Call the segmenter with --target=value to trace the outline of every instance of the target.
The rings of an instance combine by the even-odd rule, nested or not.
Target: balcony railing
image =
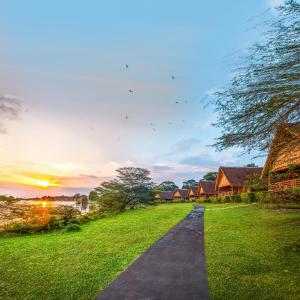
[[[300,189],[300,178],[298,178],[296,179],[284,180],[284,181],[273,183],[269,183],[269,190],[273,191],[284,190],[290,188],[294,188],[299,187]]]

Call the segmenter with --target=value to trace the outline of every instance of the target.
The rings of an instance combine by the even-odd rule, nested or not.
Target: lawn
[[[82,231],[73,233],[52,232],[53,233],[0,238],[0,299],[94,299],[97,293],[105,287],[121,272],[152,244],[183,218],[193,208],[189,202],[169,205],[163,205],[132,211],[98,220],[82,226]]]
[[[222,208],[231,206],[231,204],[215,206],[208,206],[205,213],[205,236],[206,258],[210,291],[212,299],[300,299],[300,211],[267,209],[262,209],[256,205],[238,208],[214,210],[218,207]]]
[[[0,299],[92,299],[145,250],[185,216],[192,208],[192,204],[185,203],[163,205],[132,211],[98,220],[82,226],[82,231],[74,233],[53,232],[53,233],[0,238]],[[205,246],[209,285],[212,299],[300,299],[299,273],[300,265],[300,211],[288,210],[263,209],[256,205],[230,204],[206,205],[205,220]],[[228,208],[240,205],[241,207]]]

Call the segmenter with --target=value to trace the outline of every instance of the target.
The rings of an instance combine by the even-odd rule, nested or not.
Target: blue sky
[[[9,193],[17,195],[71,194],[76,191],[85,192],[102,181],[114,175],[114,169],[121,166],[139,166],[149,168],[155,181],[170,179],[178,183],[191,178],[200,179],[208,170],[216,170],[219,165],[243,165],[253,161],[262,166],[264,159],[252,159],[254,154],[241,156],[238,148],[219,153],[209,146],[220,132],[210,124],[216,119],[213,106],[204,107],[203,102],[208,101],[213,91],[223,86],[230,77],[231,71],[248,46],[258,39],[262,28],[255,25],[276,14],[274,7],[283,2],[279,0],[177,1],[55,1],[12,0],[0,2],[0,96],[19,98],[22,108],[16,116],[2,114],[2,125],[6,128],[0,136],[0,193]],[[33,188],[28,181],[43,178],[56,184],[47,190]]]

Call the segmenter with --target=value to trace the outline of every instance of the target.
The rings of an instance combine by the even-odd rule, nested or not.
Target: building
[[[155,200],[158,201],[172,201],[173,199],[173,192],[171,191],[161,191],[155,194]]]
[[[274,138],[267,157],[262,173],[262,177],[268,178],[268,189],[274,191],[279,190],[283,190],[289,188],[300,187],[300,123],[296,124],[290,124],[278,130]]]
[[[175,189],[173,192],[173,199],[176,200],[187,200],[188,198],[188,189]]]
[[[245,185],[245,180],[250,177],[256,174],[260,177],[263,168],[253,167],[219,167],[215,187],[216,192],[219,198],[226,195],[234,195],[243,193],[248,191],[248,189]]]
[[[205,198],[209,197],[216,196],[216,191],[215,189],[216,185],[216,181],[210,181],[200,180],[198,184],[197,191],[198,197],[201,198]]]
[[[188,197],[190,200],[194,200],[194,199],[198,198],[198,188],[196,187],[190,187],[188,190]]]

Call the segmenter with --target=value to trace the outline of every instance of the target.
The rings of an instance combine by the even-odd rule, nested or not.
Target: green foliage
[[[216,204],[221,203],[221,198],[219,197],[210,197],[211,203]]]
[[[212,202],[210,197],[206,197],[208,198],[204,198],[203,202],[206,203],[211,203]]]
[[[17,222],[15,223],[6,224],[4,227],[5,232],[14,233],[18,233],[22,234],[31,232],[31,229],[29,225],[25,223]]]
[[[235,146],[243,148],[248,151],[255,149],[264,150],[268,149],[277,130],[282,127],[290,134],[290,129],[285,126],[286,123],[298,123],[300,119],[300,103],[299,99],[300,89],[299,81],[300,73],[299,65],[300,49],[300,34],[299,30],[300,14],[300,4],[293,0],[288,0],[285,5],[278,8],[278,15],[271,20],[269,29],[259,43],[254,44],[251,48],[244,64],[235,71],[235,75],[227,86],[216,93],[216,110],[219,114],[216,125],[222,129],[222,134],[215,145],[220,150]],[[299,136],[290,140],[295,145],[299,144]]]
[[[68,224],[64,229],[65,232],[77,232],[81,230],[81,229],[80,225],[75,223],[70,223],[72,224]]]
[[[146,203],[150,203],[153,199],[154,196],[153,183],[151,182],[150,173],[147,169],[139,168],[128,167],[126,168],[120,168],[116,170],[118,174],[116,179],[101,183],[101,185],[95,189],[98,197],[97,202],[101,211],[113,212],[114,211],[116,212],[123,211],[128,208],[132,209]]]
[[[182,189],[187,189],[191,187],[196,187],[198,186],[198,182],[196,180],[192,179],[189,180],[185,181],[184,180],[182,187]]]
[[[256,195],[255,196],[257,201],[261,203],[270,203],[272,200],[270,193],[266,191],[259,191],[261,192],[256,192]]]
[[[172,191],[178,188],[178,186],[172,181],[164,181],[159,184],[154,186],[154,191]]]
[[[256,194],[253,192],[249,192],[241,194],[241,198],[242,202],[248,203],[255,202],[256,200],[256,196],[255,198]]]
[[[268,182],[267,178],[261,178],[261,174],[258,172],[259,173],[254,173],[246,178],[244,182],[244,186],[248,188],[249,190],[254,191],[262,191],[267,190],[268,186]]]
[[[234,195],[230,196],[232,202],[241,202],[242,200],[240,195]]]
[[[228,203],[232,201],[231,198],[231,196],[227,195],[222,197],[221,198],[221,203]]]
[[[277,203],[299,203],[300,201],[300,188],[292,188],[288,189],[280,191],[274,191],[270,192],[270,197],[271,195],[272,202]]]
[[[212,181],[216,180],[217,176],[217,172],[209,172],[203,176],[203,180]]]

